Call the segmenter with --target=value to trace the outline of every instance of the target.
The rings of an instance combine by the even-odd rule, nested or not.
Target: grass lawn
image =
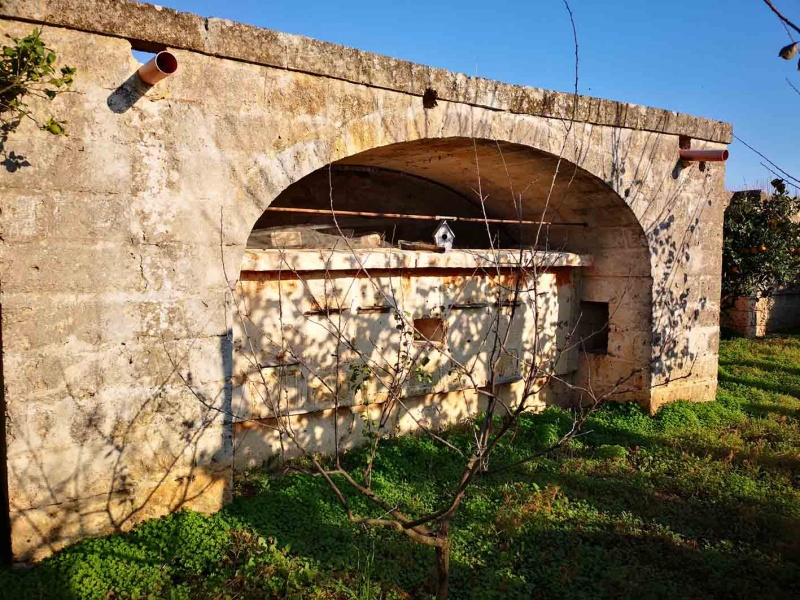
[[[592,419],[588,434],[559,455],[528,464],[521,470],[482,478],[473,488],[454,525],[452,598],[457,599],[530,598],[800,598],[800,336],[782,336],[760,341],[732,340],[722,342],[718,402],[704,404],[672,403],[652,419],[633,405],[608,406]],[[350,527],[324,483],[308,476],[252,473],[240,479],[237,500],[210,518],[188,512],[144,523],[131,533],[78,543],[28,571],[0,572],[0,598],[216,598],[391,599],[430,598],[433,553],[396,533]],[[432,508],[456,478],[461,467],[448,451],[424,438],[406,437],[387,444],[376,467],[375,486],[413,512]],[[515,436],[494,459],[495,465],[548,444],[569,421],[568,414],[553,409],[525,418]]]

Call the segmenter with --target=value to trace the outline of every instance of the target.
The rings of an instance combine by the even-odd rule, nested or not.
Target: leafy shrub
[[[800,198],[789,196],[786,192],[786,185],[781,179],[772,180],[774,192],[762,201],[761,194],[736,193],[725,213],[723,245],[723,271],[722,296],[729,301],[737,296],[768,296],[778,288],[800,282],[800,223],[794,220],[800,211]]]
[[[2,47],[0,58],[0,121],[4,134],[13,129],[24,119],[29,119],[34,122],[42,129],[56,135],[64,135],[66,123],[51,116],[45,119],[37,116],[28,103],[29,97],[50,101],[71,87],[77,69],[67,66],[62,66],[57,73],[55,65],[57,55],[41,40],[39,28],[34,28],[31,34],[22,38],[16,38],[6,35],[13,43]]]

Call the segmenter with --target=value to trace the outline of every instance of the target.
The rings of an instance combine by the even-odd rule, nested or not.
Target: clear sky
[[[659,107],[734,123],[734,133],[800,179],[800,155],[797,151],[800,129],[800,95],[787,84],[787,77],[800,89],[800,76],[796,62],[777,59],[778,49],[790,41],[785,29],[761,0],[673,0],[667,3],[650,0],[571,0],[579,39],[579,92],[587,95]],[[220,17],[333,42],[472,75],[568,92],[573,86],[574,50],[568,15],[561,0],[460,0],[456,1],[302,0],[275,2],[253,0],[159,0],[162,5],[207,16]],[[729,189],[758,187],[773,178],[757,155],[735,140],[727,167]],[[800,3],[795,0],[776,0],[791,20],[800,21]]]

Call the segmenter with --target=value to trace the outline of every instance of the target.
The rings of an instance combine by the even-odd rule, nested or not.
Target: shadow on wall
[[[333,262],[337,258],[357,256],[373,265],[384,265],[402,254],[376,250],[350,255],[346,250],[253,251],[254,260],[280,256],[280,271],[244,271],[237,293],[234,333],[235,363],[235,468],[258,466],[299,453],[277,432],[257,427],[261,424],[273,425],[277,413],[294,416],[297,437],[309,450],[334,453],[337,434],[340,447],[349,447],[368,439],[370,421],[380,420],[383,404],[402,398],[380,429],[386,434],[407,433],[423,428],[436,431],[474,416],[482,403],[479,390],[497,381],[507,406],[518,405],[524,382],[534,365],[542,372],[570,376],[575,367],[577,348],[566,351],[573,319],[574,291],[570,275],[563,267],[525,275],[515,307],[510,303],[517,277],[512,273],[499,274],[490,261],[476,269],[407,269],[366,268],[359,272],[328,270],[294,271],[290,264],[305,263],[306,269]],[[531,407],[541,408],[543,400],[556,401],[549,389],[528,400]],[[406,253],[408,260],[434,260],[430,253]],[[455,250],[447,254],[453,261],[473,255]]]
[[[231,493],[232,333],[221,336],[167,341],[148,338],[150,364],[133,364],[129,370],[147,380],[155,370],[164,376],[155,388],[131,380],[129,388],[83,387],[73,364],[58,364],[58,358],[39,370],[52,372],[52,412],[20,414],[14,424],[15,452],[9,456],[9,481],[15,491],[11,507],[16,557],[33,558],[50,553],[67,542],[102,531],[123,531],[139,520],[184,506],[214,511]],[[479,137],[488,124],[476,126],[469,111],[446,112],[436,131],[474,132],[476,139],[458,138],[401,144],[404,148],[383,147],[345,160],[351,166],[376,166],[431,177],[479,205],[488,197],[492,216],[538,218],[548,214],[559,220],[589,222],[589,227],[580,234],[554,226],[545,228],[540,236],[527,228],[517,241],[546,248],[569,249],[607,255],[590,274],[610,305],[610,338],[633,338],[624,321],[633,322],[639,346],[613,350],[600,366],[642,375],[633,393],[648,386],[651,368],[663,380],[687,375],[697,356],[682,332],[698,320],[713,290],[693,299],[685,267],[695,260],[688,251],[695,244],[703,205],[691,206],[697,218],[685,233],[677,230],[672,212],[688,206],[695,194],[683,195],[680,185],[663,204],[662,215],[651,215],[647,199],[639,197],[638,186],[649,177],[665,177],[650,195],[657,196],[671,173],[651,173],[661,137],[652,133],[651,156],[625,157],[630,148],[616,139],[612,172],[605,182],[550,154]],[[221,263],[241,256],[243,234],[275,195],[275,188],[292,184],[291,162],[316,164],[318,157],[298,156],[292,148],[279,156],[280,167],[255,161],[251,168],[230,171],[241,194],[238,214],[223,214],[218,203],[178,218],[206,221],[198,230],[219,232]],[[411,122],[401,134],[388,115],[374,114],[385,143],[401,142],[400,136],[429,137],[429,120]],[[108,108],[118,115],[130,109],[147,91],[132,76],[108,97]],[[651,275],[657,284],[653,295],[647,244],[642,244],[638,232],[628,241],[623,230],[639,227],[634,211],[642,221],[660,223],[647,231],[647,240],[667,267]],[[231,146],[230,131],[212,132],[221,147]],[[586,147],[575,148],[577,163],[589,153]],[[628,305],[629,289],[638,292],[638,299]],[[507,139],[517,138],[516,124],[506,134]],[[635,263],[635,274],[625,273],[629,263]],[[327,140],[327,131],[319,131],[319,140]],[[651,310],[654,303],[659,308],[654,320]]]
[[[147,84],[142,81],[137,72],[135,72],[107,98],[107,105],[110,110],[117,114],[123,114],[131,108],[152,89],[153,86]]]
[[[115,411],[107,408],[121,403],[107,403],[87,390],[72,389],[53,414],[26,414],[24,449],[8,457],[11,487],[22,492],[11,497],[10,510],[15,560],[34,560],[48,555],[71,542],[100,532],[124,532],[140,521],[185,507],[208,512],[217,510],[230,499],[231,489],[231,339],[230,334],[217,338],[217,353],[225,358],[225,385],[198,386],[189,367],[191,348],[163,340],[153,352],[153,360],[166,371],[160,384],[150,391],[130,387],[127,404]],[[65,437],[64,451],[42,452],[38,440],[52,436]]]
[[[718,323],[721,283],[721,224],[725,203],[720,201],[720,190],[715,188],[714,172],[721,167],[715,163],[683,165],[680,160],[672,173],[653,170],[664,150],[677,153],[672,138],[651,132],[644,152],[634,156],[619,136],[614,136],[612,171],[608,184],[622,196],[637,214],[640,222],[648,224],[644,231],[652,265],[651,303],[653,308],[651,344],[650,385],[654,396],[649,407],[652,413],[665,402],[678,399],[713,400],[716,379],[719,336]],[[658,197],[668,187],[674,188],[658,205],[640,194],[642,183],[652,179],[649,196]],[[699,386],[692,381],[681,384],[680,380],[699,380]],[[679,180],[676,186],[669,179]],[[682,135],[681,144],[687,143]]]

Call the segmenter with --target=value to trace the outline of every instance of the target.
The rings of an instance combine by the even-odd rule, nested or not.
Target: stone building
[[[74,92],[58,97],[51,109],[68,122],[68,136],[55,138],[24,122],[7,140],[3,151],[25,157],[29,165],[0,173],[4,452],[4,542],[16,560],[39,559],[76,538],[127,529],[138,521],[184,507],[213,512],[227,500],[236,469],[268,460],[276,440],[252,432],[248,424],[263,417],[252,404],[252,371],[274,368],[275,353],[248,366],[244,340],[247,326],[235,318],[237,299],[249,304],[252,323],[274,324],[278,305],[289,310],[280,320],[301,329],[324,307],[314,304],[280,265],[292,260],[292,273],[328,271],[358,295],[334,295],[366,332],[388,332],[392,309],[362,287],[362,258],[380,272],[388,289],[404,289],[402,309],[418,320],[417,329],[448,327],[440,344],[476,356],[459,323],[481,328],[481,316],[501,308],[495,279],[481,270],[489,238],[465,224],[469,218],[547,220],[547,248],[532,247],[534,224],[496,229],[500,249],[526,247],[531,262],[550,267],[537,278],[546,317],[538,326],[553,348],[562,345],[581,315],[592,316],[606,331],[590,352],[572,351],[559,368],[564,378],[609,387],[626,380],[618,398],[638,401],[652,411],[671,399],[712,400],[716,389],[722,220],[726,201],[723,163],[681,164],[678,148],[724,149],[732,138],[730,125],[663,110],[488,81],[287,34],[121,0],[0,1],[0,30],[19,36],[44,23],[46,40],[64,64],[78,67]],[[391,247],[360,254],[296,249],[283,254],[258,246],[266,231],[276,233],[317,221],[273,208],[323,210],[334,197],[342,211],[448,216],[456,239],[452,252],[436,253]],[[442,378],[443,355],[432,358],[436,374],[408,393],[421,419],[439,415],[447,423],[462,416],[450,400],[460,385]],[[292,412],[303,427],[331,408],[306,375],[281,369],[258,376],[291,388]],[[153,52],[169,49],[179,62],[178,71],[150,88],[138,80],[132,49]],[[429,239],[419,225],[401,219],[390,227],[400,239]],[[356,216],[345,226],[359,232],[374,226],[385,243],[390,224]],[[308,352],[326,341],[301,332]],[[513,389],[516,370],[511,364],[506,385]]]

